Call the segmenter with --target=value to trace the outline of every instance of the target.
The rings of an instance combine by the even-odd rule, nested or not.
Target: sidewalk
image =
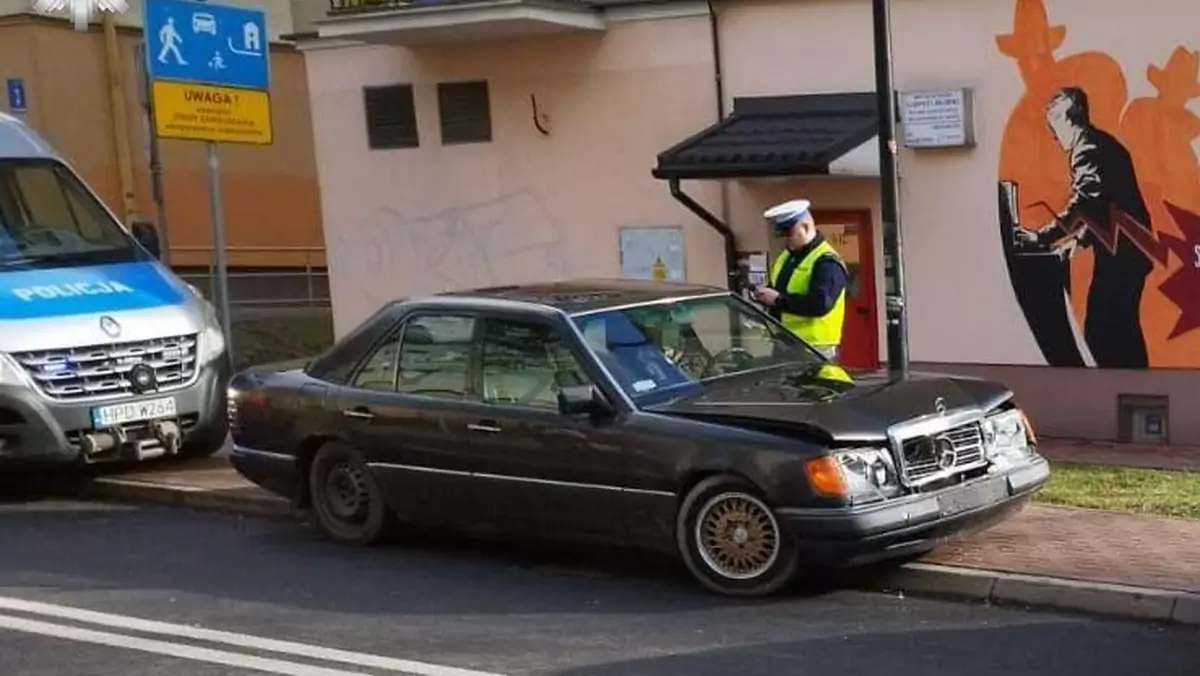
[[[886,589],[911,593],[1055,607],[1156,620],[1200,624],[1200,521],[1033,504],[1011,519],[968,539],[949,542],[922,559],[876,581]],[[91,493],[109,499],[164,503],[272,517],[290,517],[291,505],[264,492],[240,477],[222,457],[191,462],[157,463],[137,471],[101,477],[92,484]],[[1154,467],[1189,470],[1200,459],[1187,450],[1175,462],[1159,448],[1156,454],[1123,447],[1114,448],[1075,442],[1046,444],[1046,455],[1055,461],[1129,465],[1142,459]]]

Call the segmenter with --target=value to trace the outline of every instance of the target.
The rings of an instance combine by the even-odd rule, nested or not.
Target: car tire
[[[335,541],[356,546],[368,546],[380,544],[392,533],[395,525],[395,516],[385,502],[378,486],[358,451],[342,443],[332,442],[324,445],[317,452],[311,464],[308,477],[311,507],[322,530]]]
[[[687,494],[678,512],[676,527],[677,548],[688,570],[707,589],[725,596],[742,597],[764,596],[776,593],[793,580],[799,567],[799,552],[794,539],[782,526],[771,508],[752,484],[738,477],[719,475],[702,480]]]

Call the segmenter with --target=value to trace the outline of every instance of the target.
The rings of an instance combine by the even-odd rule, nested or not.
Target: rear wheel
[[[716,476],[703,480],[689,492],[679,511],[677,521],[677,545],[686,566],[698,581],[712,591],[729,596],[765,596],[779,591],[795,577],[798,567],[799,555],[794,540],[780,525],[773,511],[752,484],[736,477]]]
[[[378,544],[387,538],[395,527],[395,516],[383,500],[381,492],[357,450],[338,442],[330,442],[321,447],[314,458],[309,471],[309,486],[312,508],[323,531],[334,540],[348,544],[363,546]]]

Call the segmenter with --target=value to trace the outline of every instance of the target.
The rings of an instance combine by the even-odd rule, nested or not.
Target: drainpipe
[[[721,235],[724,241],[725,259],[727,275],[727,285],[730,290],[735,292],[739,291],[737,281],[738,259],[735,235],[726,223],[710,212],[688,195],[682,192],[678,178],[669,178],[670,195],[678,201]]]
[[[124,214],[126,223],[131,223],[139,219],[131,158],[132,153],[128,124],[125,83],[122,73],[118,40],[113,12],[101,12],[105,50],[110,109],[119,174],[119,181]]]
[[[681,191],[677,179],[670,182],[671,195],[716,230],[724,239],[727,277],[727,286],[732,290],[737,291],[738,257],[736,237],[729,225],[730,219],[729,191],[727,181],[718,180],[720,195],[720,218],[716,217]],[[718,123],[725,119],[724,102],[725,95],[724,88],[721,45],[716,0],[707,0],[712,54],[714,65],[714,75],[716,118]]]

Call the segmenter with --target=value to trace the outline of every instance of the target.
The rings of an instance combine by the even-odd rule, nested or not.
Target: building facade
[[[25,110],[14,110],[11,95],[3,106],[43,134],[79,170],[111,208],[126,221],[148,220],[166,227],[171,251],[170,262],[178,268],[202,270],[210,265],[212,242],[206,156],[203,142],[165,139],[159,141],[163,211],[160,215],[150,171],[150,120],[146,111],[139,55],[142,37],[141,2],[130,2],[127,12],[112,15],[116,38],[109,42],[99,16],[93,16],[88,32],[74,31],[67,10],[48,15],[34,14],[29,0],[0,1],[0,54],[4,79],[21,81]],[[292,3],[282,0],[240,3],[266,9],[272,68],[271,94],[274,140],[271,146],[220,146],[225,222],[230,265],[239,268],[324,267],[324,245],[304,60],[293,45],[278,37],[293,32]],[[109,44],[115,46],[116,79],[108,67]],[[122,177],[122,153],[129,158],[128,176]],[[203,287],[203,271],[195,281]],[[113,106],[115,92],[121,106]]]
[[[882,305],[887,282],[881,234],[870,0],[738,0],[734,2],[375,2],[335,0],[297,42],[306,57],[337,333],[344,333],[388,298],[458,287],[570,276],[663,276],[719,285],[780,249],[760,216],[766,207],[801,195],[814,201],[819,224],[853,269],[844,353],[851,366],[877,367],[886,360]],[[1200,121],[1188,108],[1200,89],[1186,18],[1200,11],[1182,0],[1151,0],[1156,9],[1113,6],[1121,20],[1098,13],[1088,0],[1011,0],[969,4],[950,0],[893,0],[895,81],[901,103],[899,163],[910,351],[914,368],[997,378],[1011,385],[1047,435],[1200,444],[1200,355],[1200,215],[1200,167],[1193,147]],[[1057,238],[1018,235],[1060,222]]]

